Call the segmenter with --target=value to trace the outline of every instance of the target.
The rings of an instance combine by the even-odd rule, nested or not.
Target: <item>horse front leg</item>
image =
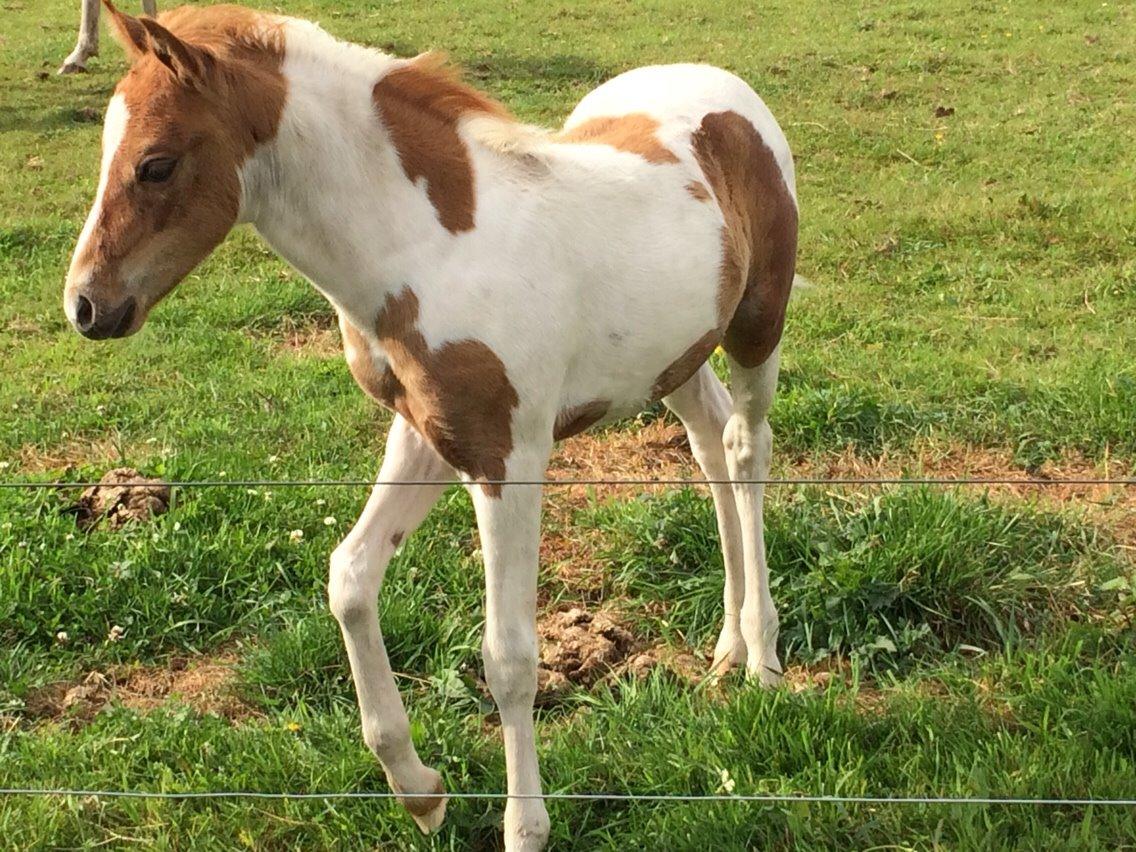
[[[350,663],[361,715],[364,740],[381,763],[393,792],[418,795],[399,799],[425,833],[437,829],[444,818],[446,800],[440,774],[422,763],[412,743],[407,715],[398,692],[381,633],[378,612],[378,596],[387,565],[401,541],[418,527],[446,487],[444,480],[452,478],[452,470],[400,415],[390,429],[384,458],[376,484],[358,521],[330,558],[329,604],[341,628]],[[431,484],[385,485],[381,482],[425,481]]]
[[[544,848],[549,835],[549,819],[542,798],[534,731],[533,708],[537,684],[538,641],[536,631],[536,603],[541,503],[540,485],[505,485],[498,488],[473,484],[470,488],[476,511],[486,572],[486,622],[483,643],[483,656],[487,683],[499,709],[506,755],[508,800],[505,811],[504,834],[506,852],[531,852]],[[542,480],[551,448],[550,444],[516,449],[507,462],[508,480]]]
[[[98,54],[98,25],[100,9],[100,0],[82,0],[81,11],[80,30],[76,46],[58,70],[58,74],[69,74],[86,72],[86,60]]]

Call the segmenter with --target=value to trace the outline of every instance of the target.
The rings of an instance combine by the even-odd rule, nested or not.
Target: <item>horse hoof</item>
[[[774,659],[771,664],[759,664],[755,666],[747,666],[747,680],[758,683],[764,688],[774,688],[780,686],[783,680],[782,670],[778,661]]]
[[[712,661],[709,668],[710,675],[714,677],[723,677],[733,668],[745,665],[747,660],[746,646],[739,636],[736,642],[720,641],[716,647]]]
[[[62,75],[68,75],[88,72],[85,66],[74,62],[66,62],[58,69],[57,74]]]
[[[444,821],[447,802],[447,798],[444,794],[444,788],[440,776],[436,780],[433,790],[434,795],[428,796],[417,796],[400,800],[422,832],[428,835],[438,830]]]

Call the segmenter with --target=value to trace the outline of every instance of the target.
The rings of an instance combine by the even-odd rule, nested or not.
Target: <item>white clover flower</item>
[[[337,523],[336,519],[332,516],[328,516],[323,519],[324,526],[332,526]]]
[[[299,543],[303,538],[303,531],[300,529],[295,529],[289,532],[289,541],[294,544]]]
[[[66,644],[69,640],[69,634],[63,630],[59,630],[55,635],[56,641],[60,644]]]
[[[119,625],[112,626],[108,636],[108,641],[113,642],[118,642],[125,636],[125,630]]]
[[[736,785],[728,770],[723,768],[724,769],[720,769],[720,783],[719,788],[724,792],[731,795],[734,791]]]

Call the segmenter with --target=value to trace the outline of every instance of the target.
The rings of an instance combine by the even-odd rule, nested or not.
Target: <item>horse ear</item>
[[[108,0],[102,0],[110,17],[111,28],[114,36],[126,52],[132,62],[150,50],[146,31],[140,19],[122,13]]]
[[[206,86],[214,61],[212,55],[206,51],[182,40],[152,18],[143,18],[137,19],[149,38],[149,49],[160,61],[170,69],[181,83],[196,89],[201,89]]]

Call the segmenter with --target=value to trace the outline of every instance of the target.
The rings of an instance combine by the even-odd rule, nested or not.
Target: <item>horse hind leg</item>
[[[704,364],[687,382],[662,400],[682,422],[688,434],[692,451],[707,480],[718,483],[710,486],[714,503],[725,568],[724,623],[715,647],[711,668],[712,673],[723,674],[731,668],[746,664],[747,654],[740,623],[744,586],[744,558],[741,527],[734,494],[728,482],[730,473],[723,443],[723,434],[731,413],[731,401],[729,393],[708,364]]]
[[[740,524],[744,569],[744,597],[741,609],[740,628],[746,649],[747,675],[765,685],[775,685],[781,681],[782,668],[777,654],[778,617],[770,592],[765,550],[763,522],[764,481],[768,478],[771,464],[772,434],[767,418],[773,399],[778,376],[779,352],[776,348],[761,364],[746,368],[730,357],[733,410],[724,430],[724,447]]]

